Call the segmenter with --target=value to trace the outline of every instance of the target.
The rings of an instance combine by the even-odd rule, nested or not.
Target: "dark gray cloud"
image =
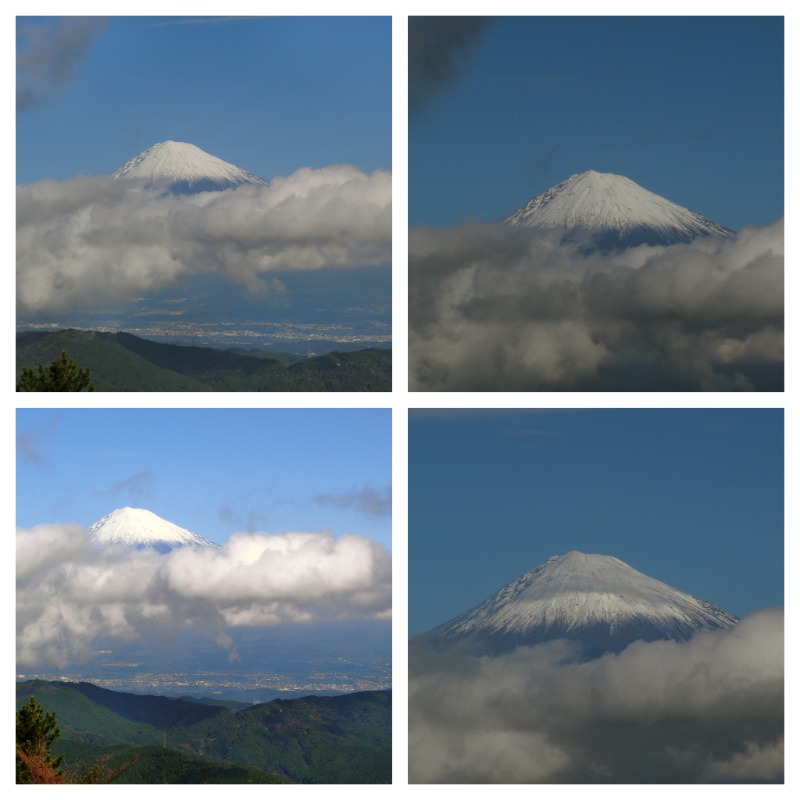
[[[175,196],[146,190],[135,181],[81,177],[62,182],[44,181],[17,188],[17,299],[19,311],[30,314],[99,308],[108,303],[128,300],[142,293],[154,293],[190,275],[217,272],[258,292],[265,290],[260,276],[270,272],[382,265],[391,262],[391,174],[382,170],[367,174],[350,165],[334,165],[320,169],[301,169],[291,175],[276,178],[267,186],[244,186],[232,191]]]
[[[669,247],[640,247],[613,254],[580,255],[578,246],[561,246],[556,234],[512,228],[501,224],[467,224],[443,230],[414,229],[409,241],[409,353],[411,390],[495,390],[742,390],[783,388],[783,220],[764,228],[746,228],[733,240],[707,238]]]
[[[413,112],[421,110],[441,93],[456,84],[462,77],[470,60],[477,51],[481,41],[491,22],[490,18],[472,17],[410,17],[408,29],[409,57],[409,109]]]
[[[783,776],[784,629],[781,609],[752,614],[731,631],[699,634],[688,642],[637,642],[622,652],[584,663],[569,662],[570,644],[557,642],[519,650],[500,657],[476,657],[455,651],[433,652],[412,642],[409,672],[409,774],[413,783],[530,783],[629,783],[780,782]]]
[[[81,65],[95,40],[105,30],[106,18],[96,17],[65,17],[46,24],[20,23],[18,31],[17,64],[17,110],[23,110],[48,102],[75,80]]]
[[[339,508],[354,509],[369,515],[380,516],[391,515],[392,503],[392,486],[387,486],[382,489],[377,489],[370,486],[359,487],[340,494],[318,494],[314,499],[319,505]]]
[[[232,628],[357,619],[389,619],[391,615],[391,555],[382,546],[363,536],[334,537],[328,532],[294,532],[271,535],[260,533],[236,534],[220,549],[179,549],[162,556],[153,551],[116,547],[93,547],[80,526],[44,525],[17,531],[17,662],[20,668],[62,667],[92,658],[98,639],[134,642],[154,637],[168,641],[187,629],[201,632],[224,645]]]

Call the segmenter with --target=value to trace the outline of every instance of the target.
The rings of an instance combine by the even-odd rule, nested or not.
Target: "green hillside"
[[[63,754],[67,765],[80,774],[87,772],[93,765],[103,762],[110,771],[134,761],[113,783],[120,784],[168,783],[174,784],[259,783],[291,783],[288,779],[253,768],[227,764],[178,752],[169,748],[150,746],[102,746],[61,739],[53,748],[54,755]]]
[[[391,351],[373,348],[351,352],[335,352],[310,358],[304,358],[288,354],[254,354],[243,351],[167,344],[147,340],[125,333],[67,330],[56,332],[27,332],[17,334],[17,379],[23,367],[34,368],[39,364],[48,365],[66,351],[80,368],[90,370],[95,391],[391,391]]]
[[[140,756],[142,774],[158,777],[159,770],[174,776],[199,775],[206,769],[208,782],[267,782],[263,776],[302,783],[389,783],[391,779],[391,692],[382,691],[325,697],[312,696],[290,700],[277,700],[238,710],[180,699],[111,691],[86,683],[30,681],[17,684],[17,708],[25,704],[31,695],[57,718],[62,733],[61,750],[69,760],[91,764],[101,756],[113,756],[112,766],[129,759],[134,752]],[[244,769],[242,773],[221,772],[209,761]],[[162,764],[178,755],[186,759],[167,770]],[[132,780],[133,773],[119,779],[134,782],[161,782],[157,780]],[[228,780],[237,774],[243,780]]]

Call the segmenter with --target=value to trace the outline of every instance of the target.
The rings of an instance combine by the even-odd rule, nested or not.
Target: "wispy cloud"
[[[93,494],[97,496],[103,496],[118,497],[121,495],[125,495],[130,498],[132,502],[140,502],[145,499],[152,496],[155,476],[151,471],[142,471],[112,484],[107,488],[93,490]]]
[[[534,172],[540,176],[545,176],[549,174],[558,154],[559,149],[558,145],[553,145],[534,165]]]
[[[283,494],[279,490],[274,480],[267,480],[244,488],[237,496],[228,498],[218,507],[218,514],[220,519],[242,531],[253,532],[266,529],[271,525],[272,510],[286,505],[286,500]]]
[[[409,48],[409,110],[417,113],[435,100],[439,95],[459,82],[465,73],[471,59],[477,52],[481,42],[491,22],[490,18],[472,17],[410,17],[408,26]]]
[[[409,421],[429,421],[477,422],[482,421],[491,423],[499,421],[506,421],[510,418],[522,419],[570,413],[575,413],[579,409],[541,409],[519,408],[414,408],[409,410]]]
[[[17,449],[23,460],[27,463],[34,466],[42,466],[45,462],[45,457],[41,447],[44,436],[41,432],[28,429],[17,434]]]
[[[242,506],[223,503],[219,508],[219,516],[222,521],[232,524],[243,530],[250,532],[254,532],[270,523],[270,514],[262,509],[244,505]]]
[[[416,424],[434,423],[480,425],[491,426],[495,435],[502,437],[554,437],[562,435],[559,431],[546,427],[546,418],[568,414],[580,413],[581,409],[536,409],[514,408],[488,409],[467,408],[453,409],[438,408],[434,409],[409,409],[409,422]]]
[[[387,486],[382,489],[377,489],[370,486],[358,487],[339,494],[319,494],[314,497],[314,501],[319,505],[346,509],[354,509],[362,513],[377,516],[384,516],[391,515],[392,503],[392,486]]]
[[[59,416],[53,416],[48,419],[45,427],[29,427],[24,430],[18,431],[16,441],[18,453],[26,464],[37,467],[45,466],[49,461],[43,445],[51,435],[59,420]]]
[[[76,79],[81,65],[95,40],[103,33],[107,19],[99,17],[63,17],[49,23],[18,22],[17,70],[17,110],[25,110],[50,101]]]
[[[148,23],[149,27],[197,26],[230,25],[255,20],[269,19],[264,16],[249,16],[227,17],[221,16],[219,17],[187,17],[175,18]]]

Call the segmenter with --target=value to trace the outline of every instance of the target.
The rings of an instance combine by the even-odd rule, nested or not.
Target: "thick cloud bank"
[[[391,556],[384,548],[364,536],[333,537],[330,533],[235,534],[222,549],[177,549],[165,555],[123,547],[93,547],[81,527],[44,525],[17,532],[17,660],[19,668],[63,667],[90,658],[97,639],[170,641],[187,628],[212,636],[223,646],[230,642],[225,631],[232,627],[372,618],[389,619],[391,612]]]
[[[458,652],[431,652],[422,645],[411,647],[409,702],[409,770],[411,782],[689,783],[702,782],[778,782],[783,780],[783,611],[771,610],[752,614],[731,631],[700,634],[688,642],[637,642],[622,652],[584,663],[569,662],[570,645],[562,641],[519,650],[501,657],[477,657]]]
[[[531,390],[722,390],[783,389],[783,221],[764,228],[746,228],[732,240],[707,238],[668,247],[639,247],[618,253],[581,255],[579,246],[560,245],[556,234],[511,228],[502,224],[467,224],[444,230],[414,229],[409,241],[409,335],[410,389],[415,390]]]
[[[178,195],[149,190],[136,182],[116,179],[80,177],[63,182],[43,181],[17,188],[17,309],[32,314],[94,308],[159,290],[189,275],[218,272],[255,290],[263,290],[259,275],[280,271],[371,266],[391,261],[391,174],[382,170],[367,174],[350,165],[335,165],[319,169],[303,169],[265,185],[243,186],[231,191]]]

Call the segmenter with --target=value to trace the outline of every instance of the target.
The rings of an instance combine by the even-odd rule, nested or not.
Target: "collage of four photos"
[[[426,785],[693,785],[786,785],[784,659],[785,506],[794,381],[784,370],[785,16],[780,14],[658,16],[416,16],[376,7],[376,17],[344,9],[301,16],[16,16],[15,493],[16,784],[385,784],[404,793]]]

